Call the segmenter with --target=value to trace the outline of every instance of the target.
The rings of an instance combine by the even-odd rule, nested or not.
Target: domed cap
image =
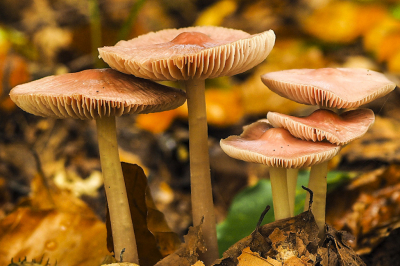
[[[95,70],[87,70],[76,73],[71,73],[55,76],[51,76],[17,86],[11,90],[10,95],[11,99],[22,109],[32,114],[40,116],[60,118],[95,119],[95,118],[109,116],[119,116],[123,114],[134,113],[148,113],[168,110],[176,108],[183,104],[186,100],[185,93],[179,90],[158,84],[154,82],[123,74],[111,69],[97,69]]]
[[[373,123],[375,119],[373,111],[369,109],[359,109],[346,112],[340,115],[328,110],[319,109],[315,111],[310,115],[306,117],[295,117],[270,111],[267,116],[270,123],[275,127],[282,127],[286,129],[294,136],[303,140],[316,141],[322,141],[325,139],[332,143],[339,145],[344,145],[364,135]]]
[[[372,101],[389,93],[397,86],[381,73],[365,69],[345,68],[323,68],[321,69],[296,69],[273,72],[262,75],[261,78],[264,84],[270,89],[281,96],[303,104],[326,106],[333,108],[353,108]]]
[[[221,140],[220,144],[225,153],[231,157],[245,161],[259,163],[272,167],[299,168],[310,166],[329,160],[339,152],[340,146],[325,142],[311,142],[295,138],[286,130],[282,128],[274,128],[264,119],[256,122],[244,128],[244,132],[239,136],[232,136]]]
[[[168,29],[149,33],[127,41],[120,41],[115,46],[99,48],[100,57],[113,68],[121,72],[152,80],[180,80],[213,78],[238,74],[252,68],[262,62],[269,54],[275,44],[275,33],[271,30],[259,34],[251,35],[243,31],[213,26],[200,26],[178,29]]]

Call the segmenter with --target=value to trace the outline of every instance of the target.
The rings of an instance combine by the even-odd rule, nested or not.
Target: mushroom
[[[218,258],[218,250],[212,194],[209,159],[205,95],[205,79],[223,76],[229,76],[241,73],[259,64],[268,56],[275,42],[275,36],[272,30],[253,35],[237,30],[211,26],[200,26],[178,29],[168,29],[149,33],[127,41],[121,41],[114,46],[99,48],[100,57],[113,68],[119,71],[140,77],[155,80],[184,81],[187,97],[189,128],[189,142],[191,181],[192,212],[194,226],[199,225],[204,217],[204,221],[202,227],[207,249],[202,258],[206,265],[211,265],[214,260]]]
[[[310,115],[306,117],[295,117],[273,112],[269,112],[267,116],[270,123],[275,127],[281,127],[286,129],[294,136],[301,139],[311,141],[322,141],[326,140],[337,145],[344,145],[364,135],[373,123],[375,119],[373,111],[369,109],[359,109],[345,112],[339,115],[329,110],[320,109],[315,111]],[[319,201],[313,209],[313,213],[316,218],[317,224],[321,230],[324,228],[325,220],[325,216],[326,186],[311,183],[309,185],[315,190],[314,193],[316,197],[320,196]],[[321,172],[326,176],[327,166],[322,164],[313,168],[310,179],[316,181],[321,180],[313,178],[317,172]],[[292,208],[294,208],[295,192],[289,189],[289,200]],[[310,199],[307,196],[306,203]]]
[[[282,128],[273,128],[266,119],[262,119],[244,128],[243,133],[239,136],[231,136],[220,141],[220,144],[225,153],[231,157],[249,162],[261,163],[270,167],[270,175],[274,208],[275,220],[283,219],[292,216],[288,198],[288,191],[286,169],[295,169],[315,165],[331,159],[339,152],[340,146],[325,142],[310,142],[293,137],[288,131]]]
[[[318,105],[322,108],[354,108],[366,103],[370,102],[391,92],[397,86],[383,75],[383,74],[366,69],[346,68],[323,68],[321,69],[296,69],[273,72],[268,73],[261,76],[262,81],[270,89],[281,96],[303,104]],[[325,213],[326,191],[327,160],[323,164],[314,165],[311,169],[309,183],[308,187],[314,192],[314,203],[312,206],[312,210],[320,230],[320,237],[324,235]],[[316,135],[320,135],[319,138],[330,138],[326,128],[324,133],[317,133],[318,127],[316,122],[312,122],[315,127],[313,127],[314,134],[311,138],[319,139]],[[310,133],[306,129],[304,122],[302,126],[296,125],[305,130],[301,138],[307,138],[306,135]],[[324,112],[318,112],[313,115],[314,119]],[[304,209],[308,209],[307,203]],[[270,117],[274,117],[273,113]],[[348,123],[345,128],[349,126]]]
[[[330,110],[322,109],[315,110],[311,115],[304,117],[296,117],[274,112],[270,112],[266,115],[269,121],[274,127],[282,127],[286,129],[294,136],[303,140],[316,141],[321,141],[325,140],[338,145],[344,145],[364,135],[374,122],[375,118],[373,111],[369,109],[362,108],[345,112],[339,115]]]
[[[123,252],[123,261],[138,263],[138,257],[136,243],[121,165],[119,158],[116,131],[115,116],[131,113],[147,113],[168,110],[176,108],[185,102],[185,95],[182,91],[168,87],[149,81],[123,74],[111,69],[98,69],[47,77],[18,86],[11,90],[10,97],[21,109],[38,116],[58,118],[96,119],[101,164],[110,217],[114,246],[114,253],[117,259]]]

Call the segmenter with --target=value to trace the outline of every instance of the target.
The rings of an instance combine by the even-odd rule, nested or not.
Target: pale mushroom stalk
[[[135,237],[128,200],[126,192],[126,188],[119,157],[118,146],[116,134],[115,116],[96,118],[96,120],[100,157],[105,189],[109,211],[112,233],[115,257],[118,259],[122,252],[123,261],[139,264],[139,261]]]
[[[309,180],[308,187],[313,192],[314,198],[312,206],[312,212],[313,214],[319,229],[319,238],[322,240],[324,236],[325,228],[325,214],[326,204],[327,186],[328,160],[319,164],[312,166],[311,168]],[[305,203],[309,202],[309,194],[307,193],[306,199]],[[305,204],[304,211],[307,211],[309,206],[308,204]]]
[[[275,220],[278,220],[290,217],[292,216],[290,206],[288,194],[287,172],[286,168],[276,167],[271,167],[269,171],[270,171],[270,175],[271,185],[273,200],[274,212]]]
[[[298,173],[298,169],[287,168],[287,174],[286,172],[287,178],[288,196],[290,211],[290,216],[292,217],[294,216],[295,208],[296,187],[297,183]]]
[[[184,82],[186,90],[188,110],[189,132],[190,171],[191,179],[191,194],[193,223],[195,226],[199,225],[204,217],[202,229],[207,249],[206,253],[202,255],[202,259],[206,265],[210,265],[219,257],[218,246],[216,231],[216,223],[214,211],[210,171],[207,124],[205,96],[205,80],[200,80],[192,79]]]

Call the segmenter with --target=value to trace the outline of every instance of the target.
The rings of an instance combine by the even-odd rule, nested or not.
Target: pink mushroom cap
[[[334,108],[355,108],[372,101],[389,93],[397,86],[381,73],[366,69],[346,68],[322,68],[320,69],[293,69],[267,73],[261,76],[262,81],[270,89],[281,96],[303,104],[324,106]]]
[[[144,113],[159,112],[173,109],[178,107],[186,101],[186,94],[180,90],[169,87],[147,80],[124,74],[111,69],[92,69],[79,72],[47,77],[17,86],[11,90],[10,95],[11,99],[22,109],[32,114],[45,117],[87,119],[95,119],[100,117],[113,116],[119,116],[123,114],[134,113]]]
[[[294,137],[286,130],[282,128],[273,128],[268,122],[268,120],[264,119],[251,124],[244,128],[243,133],[239,136],[231,136],[220,141],[221,147],[227,155],[234,158],[249,162],[261,163],[271,167],[298,168],[306,167],[321,163],[334,157],[340,151],[340,146],[335,145],[327,142],[312,142],[299,139]]]
[[[316,141],[321,141],[325,140],[338,145],[343,145],[363,136],[374,122],[375,118],[373,111],[369,109],[359,109],[345,112],[339,115],[329,110],[320,109],[315,111],[310,115],[306,117],[296,117],[274,112],[269,112],[267,116],[269,122],[275,127],[281,127],[286,129],[294,136],[303,140]]]
[[[149,33],[127,41],[120,41],[114,46],[99,48],[100,57],[111,67],[121,72],[152,80],[176,80],[203,79],[234,75],[252,68],[262,62],[269,54],[275,44],[275,33],[271,30],[259,34],[251,35],[243,31],[213,26],[199,26],[177,29],[168,29]]]

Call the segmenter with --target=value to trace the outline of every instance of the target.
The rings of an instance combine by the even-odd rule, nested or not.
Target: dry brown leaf
[[[162,256],[157,246],[156,240],[154,236],[149,230],[147,224],[147,214],[148,210],[146,204],[147,179],[142,169],[138,166],[125,163],[122,163],[122,169],[125,181],[127,193],[135,235],[139,258],[140,264],[143,266],[152,266],[162,259]],[[113,244],[111,226],[108,213],[107,211],[106,227],[107,226],[107,244],[109,252],[113,252]]]
[[[376,116],[375,123],[363,137],[354,141],[342,149],[340,155],[350,163],[354,163],[358,161],[377,161],[391,163],[400,161],[400,145],[398,133],[400,130],[400,122],[394,119]]]
[[[282,266],[282,263],[271,258],[263,258],[256,252],[252,252],[248,246],[247,248],[243,249],[242,253],[238,258],[238,266]]]
[[[351,235],[347,232],[343,231],[336,231],[333,227],[327,226],[325,239],[323,244],[328,247],[327,252],[330,261],[331,259],[329,256],[330,252],[335,253],[334,257],[336,261],[336,253],[339,265],[354,265],[367,266],[362,260],[350,247],[347,240],[351,239]],[[332,264],[327,264],[330,265]]]
[[[119,263],[103,264],[100,266],[140,266],[134,263],[120,262],[119,262]]]
[[[249,236],[241,240],[231,247],[223,254],[223,258],[217,261],[216,265],[238,265],[238,258],[244,249],[249,248],[253,252],[255,252],[263,258],[271,257],[273,259],[283,263],[292,256],[307,256],[307,259],[302,259],[302,261],[306,261],[311,260],[316,262],[316,256],[311,254],[316,254],[318,246],[318,230],[312,213],[307,211],[300,214],[294,217],[281,220],[259,227]],[[302,247],[300,254],[296,247],[306,246],[306,252]],[[297,245],[296,242],[301,241],[301,244]]]
[[[205,252],[206,250],[201,225],[194,227],[190,227],[188,234],[184,237],[185,241],[177,251],[158,262],[155,266],[168,266],[172,265],[177,266],[190,266],[194,264],[201,265],[198,261],[199,252]]]
[[[201,261],[197,261],[196,263],[191,266],[204,266],[204,263]]]
[[[50,259],[51,264],[56,262],[60,265],[79,266],[100,264],[106,255],[109,254],[106,248],[106,232],[104,224],[99,220],[88,206],[83,202],[67,193],[54,193],[44,187],[39,174],[33,181],[32,186],[33,190],[31,198],[23,204],[29,207],[20,207],[0,222],[0,265],[5,265],[10,262],[12,257],[16,260],[20,258],[36,259],[38,262],[44,255],[44,260]]]
[[[381,240],[389,235],[391,230],[400,227],[400,223],[398,218],[400,215],[400,165],[391,165],[390,167],[378,169],[361,175],[339,191],[333,193],[328,197],[327,208],[327,222],[340,230],[345,229],[349,231],[356,237],[356,241],[352,241],[352,246],[361,254],[365,254],[369,252],[381,242]]]

